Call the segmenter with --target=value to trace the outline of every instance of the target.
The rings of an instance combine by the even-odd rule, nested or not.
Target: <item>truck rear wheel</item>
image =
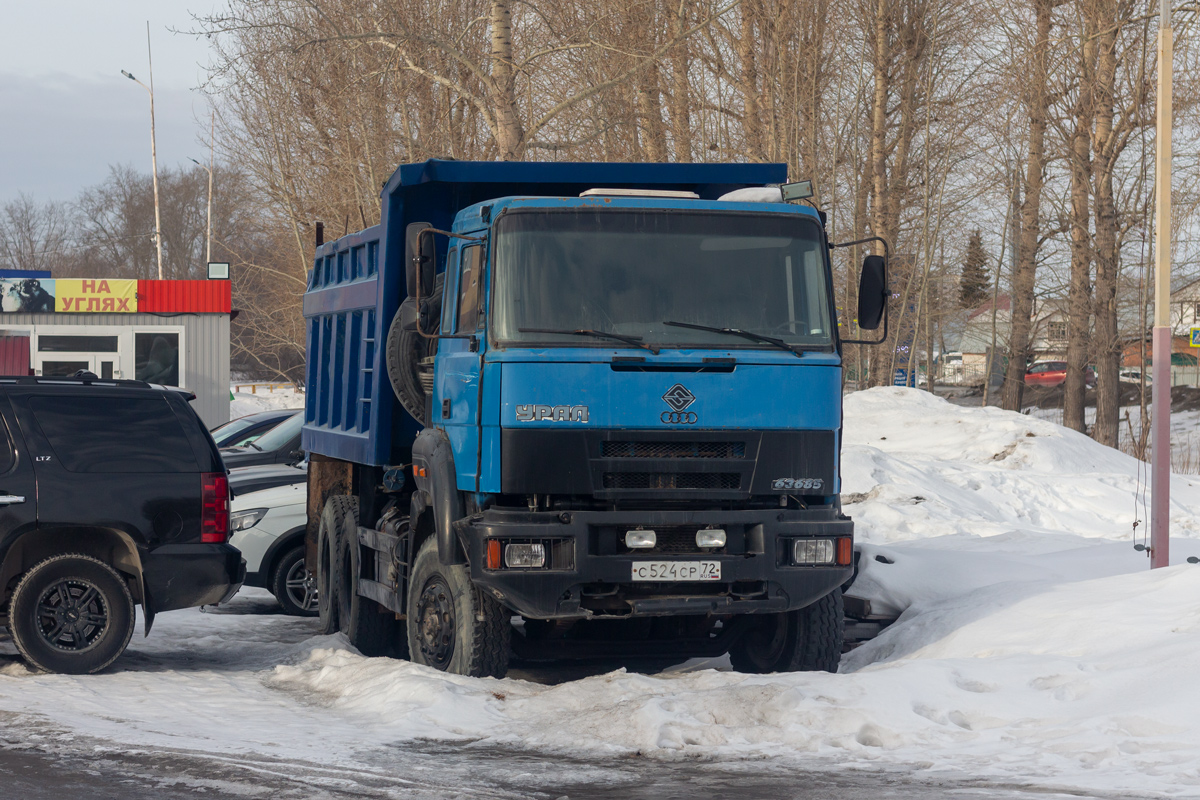
[[[340,628],[339,611],[339,583],[337,576],[338,537],[342,518],[351,512],[357,520],[357,499],[344,495],[335,495],[328,498],[322,511],[318,533],[318,547],[317,584],[319,627],[320,632],[327,635],[338,632]]]
[[[438,558],[436,538],[431,536],[423,542],[414,561],[407,604],[407,635],[410,657],[413,662],[451,673],[475,677],[505,677],[510,650],[511,627],[509,613],[492,598],[484,594],[471,583],[468,568],[463,565],[443,565]]]
[[[397,623],[392,612],[381,607],[375,602],[358,594],[358,580],[363,575],[362,562],[363,549],[358,540],[358,510],[356,504],[352,512],[341,517],[338,551],[339,557],[337,569],[338,615],[341,627],[351,644],[366,656],[380,656],[392,654],[400,637]]]
[[[763,673],[805,671],[837,672],[843,643],[844,619],[842,591],[838,588],[806,607],[795,611],[752,618],[752,625],[730,650],[731,663],[735,670],[746,673]]]

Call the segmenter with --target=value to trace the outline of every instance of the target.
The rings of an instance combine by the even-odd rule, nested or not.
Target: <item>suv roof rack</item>
[[[176,392],[184,395],[189,403],[198,398],[194,391],[180,387],[149,383],[144,381],[124,379],[105,379],[64,376],[0,376],[0,385],[8,384],[23,385],[71,385],[122,388],[143,388]]]
[[[23,385],[56,384],[142,388],[171,388],[169,387],[160,387],[140,380],[87,378],[68,376],[0,376],[0,383]]]

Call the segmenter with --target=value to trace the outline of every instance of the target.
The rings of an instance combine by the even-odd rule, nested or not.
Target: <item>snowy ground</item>
[[[247,389],[247,384],[238,384],[244,391],[232,392],[233,396],[230,406],[230,419],[235,419],[250,414],[269,410],[299,408],[304,408],[304,394],[291,387],[280,387],[271,391],[268,387],[276,384],[263,384],[257,387],[257,391],[252,392]]]
[[[111,752],[141,748],[210,754],[214,762],[253,761],[270,787],[271,775],[301,766],[332,786],[354,774],[404,777],[430,796],[455,796],[455,781],[475,774],[465,761],[443,778],[398,767],[400,751],[433,741],[461,747],[551,754],[568,763],[576,779],[617,780],[593,763],[636,755],[655,764],[722,764],[729,768],[899,774],[944,785],[968,780],[1094,796],[1200,797],[1200,566],[1183,562],[1200,551],[1200,478],[1177,477],[1172,488],[1173,567],[1149,573],[1146,555],[1133,550],[1138,462],[1047,421],[993,409],[961,408],[917,390],[881,388],[847,396],[843,474],[848,512],[856,519],[863,566],[852,592],[902,616],[882,636],[845,656],[841,674],[741,675],[728,671],[727,660],[694,661],[655,675],[618,670],[573,680],[525,670],[503,681],[447,676],[403,662],[360,657],[338,637],[312,637],[313,621],[267,615],[274,606],[265,594],[250,590],[226,609],[164,613],[148,640],[136,637],[127,655],[107,674],[82,678],[30,674],[15,657],[0,658],[0,721],[10,742]]]

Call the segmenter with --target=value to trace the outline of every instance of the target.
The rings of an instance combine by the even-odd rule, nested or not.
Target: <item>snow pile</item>
[[[376,737],[486,739],[495,743],[561,751],[639,752],[658,757],[768,757],[813,766],[903,764],[939,775],[1097,789],[1193,795],[1200,791],[1200,722],[1193,676],[1200,630],[1195,576],[1178,569],[1054,587],[1047,584],[1023,597],[993,588],[916,618],[848,657],[845,673],[748,676],[711,670],[648,676],[616,672],[553,687],[512,680],[474,680],[440,675],[414,665],[361,657],[342,650],[317,650],[301,665],[278,668],[270,685],[312,693],[336,715],[360,719]]]
[[[766,186],[764,187],[750,187],[734,190],[719,197],[719,201],[758,203],[783,203],[781,188],[774,186]]]
[[[277,387],[272,391],[264,384],[254,393],[247,391],[233,392],[231,387],[230,419],[236,419],[243,416],[264,411],[280,409],[300,409],[304,407],[304,393],[290,386]]]

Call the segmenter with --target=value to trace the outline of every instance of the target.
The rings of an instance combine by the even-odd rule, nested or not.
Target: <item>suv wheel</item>
[[[105,669],[123,653],[132,636],[135,619],[134,602],[124,578],[110,566],[92,557],[80,554],[66,554],[49,558],[37,564],[25,574],[14,590],[10,604],[8,625],[15,644],[27,662],[43,671],[71,674],[89,674]]]
[[[270,585],[272,591],[287,615],[312,617],[318,615],[318,594],[315,575],[305,567],[305,546],[301,544],[285,553],[279,560],[273,572]]]
[[[410,658],[413,662],[451,673],[475,677],[504,677],[508,666],[511,632],[510,615],[496,600],[484,594],[471,583],[467,567],[463,565],[443,565],[438,556],[436,537],[431,536],[422,543],[414,562],[407,603],[407,635]]]
[[[762,673],[808,671],[837,672],[843,643],[844,619],[842,591],[838,588],[806,607],[795,611],[752,617],[752,625],[730,650],[731,664],[736,671],[747,673]]]

